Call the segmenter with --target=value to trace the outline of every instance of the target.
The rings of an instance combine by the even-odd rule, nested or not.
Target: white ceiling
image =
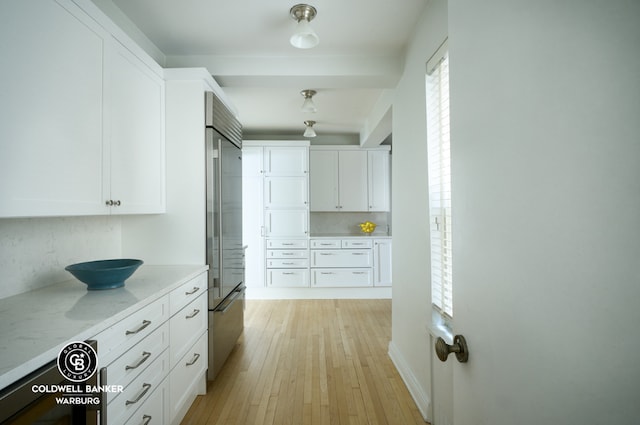
[[[375,114],[378,99],[395,86],[401,74],[404,50],[419,16],[427,0],[315,0],[311,3],[319,12],[311,24],[319,36],[320,44],[314,48],[304,50],[293,47],[287,42],[297,23],[289,16],[289,9],[298,2],[292,0],[111,0],[164,55],[166,67],[198,66],[207,68],[237,108],[246,134],[302,134],[305,118],[317,121],[315,128],[318,134],[359,134],[371,132],[371,114]],[[304,89],[315,89],[319,93],[313,98],[319,110],[314,114],[303,114],[300,109],[303,99],[299,92]]]

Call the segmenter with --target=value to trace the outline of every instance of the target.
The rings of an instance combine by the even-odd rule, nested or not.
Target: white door
[[[595,2],[542,2],[522,13],[523,8],[469,1],[448,2],[451,68],[451,110],[454,255],[454,332],[466,336],[470,361],[464,365],[449,357],[453,370],[453,424],[460,425],[555,424],[612,424],[637,423],[640,413],[640,307],[640,263],[640,187],[639,98],[638,73],[623,71],[640,68],[637,46],[640,41],[640,9],[636,2],[616,2],[616,8]]]

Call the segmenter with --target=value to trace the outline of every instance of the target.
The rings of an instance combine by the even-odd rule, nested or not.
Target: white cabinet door
[[[305,177],[266,177],[264,181],[264,207],[268,209],[277,208],[307,208],[308,204],[308,179]]]
[[[368,211],[390,211],[390,164],[388,151],[370,151],[367,153],[368,165]]]
[[[310,211],[338,211],[339,207],[338,188],[338,151],[311,150],[309,154],[310,160],[309,186],[310,188]]]
[[[308,151],[306,147],[264,147],[264,166],[265,176],[306,176],[308,173]]]
[[[267,210],[265,213],[265,232],[267,237],[285,237],[302,238],[307,236],[308,230],[308,214],[307,210]]]
[[[263,147],[244,147],[242,151],[243,155],[242,175],[243,229],[243,245],[247,247],[245,251],[245,283],[247,287],[264,287],[265,277],[264,237],[265,233],[264,224],[263,200],[262,153]]]
[[[117,203],[111,212],[120,214],[135,213],[162,213],[165,208],[164,137],[164,82],[156,73],[117,41],[112,39],[112,48],[105,64],[107,106],[105,116],[106,139],[110,148],[109,154],[111,191],[108,199]]]
[[[356,150],[339,151],[339,182],[338,186],[340,211],[368,211],[367,171],[367,152]]]
[[[251,146],[244,146],[242,149],[242,161],[243,177],[262,177],[264,172],[263,169],[263,147]]]
[[[97,214],[107,212],[103,199],[102,154],[103,57],[105,37],[109,37],[104,30],[69,1],[51,1],[0,1],[0,14],[2,21],[0,28],[0,55],[6,62],[0,69],[2,83],[0,109],[0,217]]]
[[[392,239],[376,239],[374,242],[374,286],[392,286]]]

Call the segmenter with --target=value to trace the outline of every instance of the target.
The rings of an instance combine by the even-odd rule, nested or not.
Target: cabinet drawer
[[[267,259],[308,259],[308,250],[267,250]]]
[[[206,331],[198,340],[178,362],[169,375],[170,383],[170,423],[176,423],[175,419],[184,415],[199,392],[199,386],[201,379],[203,382],[208,363],[208,340]]]
[[[165,379],[161,384],[149,397],[129,419],[126,423],[126,425],[156,425],[169,424],[168,403],[168,379]]]
[[[109,424],[118,424],[125,423],[150,397],[156,389],[160,388],[163,380],[169,372],[169,357],[168,350],[165,350],[162,355],[158,358],[142,373],[137,378],[124,388],[124,391],[116,396],[107,406],[107,415]]]
[[[309,260],[305,258],[306,259],[271,259],[267,261],[267,268],[307,268],[309,265]]]
[[[171,340],[170,354],[171,358],[170,366],[173,368],[180,358],[185,355],[198,338],[206,331],[208,320],[208,299],[204,291],[200,296],[174,315],[169,321]]]
[[[169,315],[171,316],[198,297],[200,295],[206,291],[207,287],[207,274],[206,272],[185,283],[178,288],[174,289],[170,294],[170,310]]]
[[[270,287],[309,287],[309,276],[308,269],[267,269],[267,285]]]
[[[269,239],[267,242],[267,249],[304,249],[308,248],[308,240],[304,239],[295,239],[289,240],[281,239],[283,240],[273,239]]]
[[[311,267],[372,267],[372,257],[371,250],[355,250],[344,249],[340,250],[311,250]]]
[[[108,366],[108,374],[107,378],[109,385],[121,385],[126,386],[137,376],[141,373],[162,354],[169,345],[169,324],[165,322],[148,336],[117,359]],[[107,399],[109,403],[118,393],[107,393]]]
[[[311,269],[311,283],[312,287],[363,287],[372,286],[373,282],[371,269]]]
[[[101,363],[105,365],[109,364],[123,353],[149,335],[161,324],[169,318],[168,310],[169,296],[167,295],[146,306],[102,332],[96,336],[100,352]]]
[[[333,240],[327,239],[321,239],[319,240],[311,240],[311,248],[318,249],[340,249],[342,244],[341,245],[341,240],[337,239]]]
[[[341,241],[341,247],[344,248],[352,248],[359,249],[368,248],[372,248],[373,246],[372,240],[370,239],[360,238],[362,239],[345,239]]]

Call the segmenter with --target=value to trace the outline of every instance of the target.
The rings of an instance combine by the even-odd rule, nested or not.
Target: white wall
[[[429,368],[431,351],[427,327],[431,320],[428,221],[426,124],[425,99],[425,81],[426,61],[435,51],[447,35],[447,0],[431,0],[427,6],[408,52],[403,75],[397,88],[393,106],[392,205],[393,249],[393,305],[391,354],[395,353],[394,360],[401,370],[421,410],[426,414],[430,399],[429,390],[431,377]]]
[[[0,219],[0,298],[6,297],[74,278],[63,267],[77,262],[120,257],[121,238],[120,221],[118,217],[101,216],[96,217],[31,218],[17,219]]]

